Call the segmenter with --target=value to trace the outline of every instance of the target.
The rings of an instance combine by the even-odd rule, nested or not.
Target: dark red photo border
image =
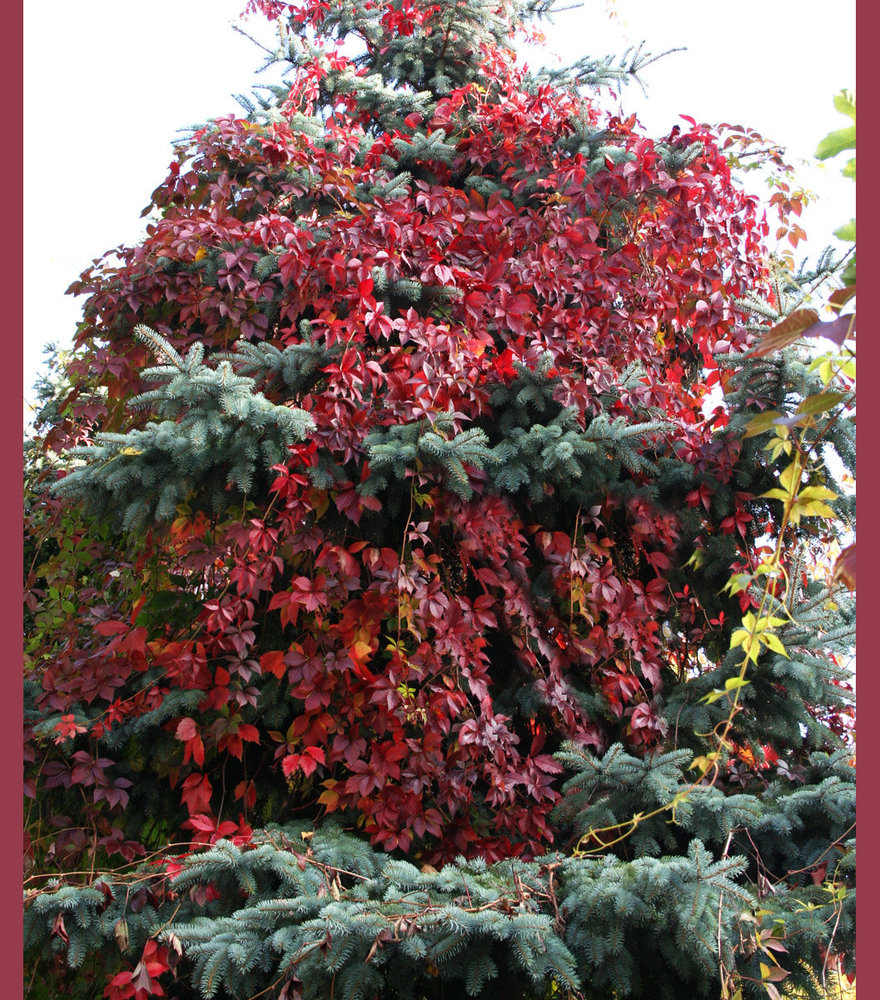
[[[862,725],[857,727],[857,814],[860,826],[857,908],[858,983],[863,998],[880,995],[880,919],[877,904],[880,893],[880,859],[877,854],[880,819],[880,726],[871,723],[873,708],[880,703],[880,673],[873,659],[876,642],[870,631],[870,610],[880,605],[880,577],[869,571],[880,546],[880,533],[872,514],[874,490],[880,489],[880,468],[875,464],[880,436],[880,395],[875,384],[880,366],[880,343],[873,329],[880,316],[880,289],[874,277],[880,267],[880,245],[876,226],[880,226],[880,205],[872,195],[878,176],[874,161],[880,154],[880,77],[877,70],[876,44],[880,38],[880,10],[866,0],[859,0],[857,7],[857,157],[861,172],[857,174],[857,214],[861,237],[858,246],[858,267],[861,278],[861,337],[858,348],[862,393],[859,402],[857,445],[861,450],[857,504],[861,516],[858,538],[861,572],[859,597],[863,616],[857,639],[857,697]],[[833,16],[829,9],[820,16]]]
[[[3,822],[0,828],[0,960],[3,970],[3,996],[16,997],[22,964],[21,901],[21,855],[22,804],[20,771],[21,737],[18,717],[23,704],[18,665],[21,660],[20,573],[22,504],[20,478],[23,383],[22,368],[22,268],[29,265],[23,258],[22,152],[23,148],[22,73],[23,6],[11,3],[4,8],[0,96],[5,150],[0,158],[3,237],[0,243],[0,289],[4,327],[9,334],[0,368],[0,402],[5,475],[0,496],[3,564],[0,633],[3,642],[2,691],[7,724],[0,727],[0,740]],[[859,555],[862,609],[880,608],[880,574],[873,574],[873,556],[877,553],[880,535],[872,515],[874,490],[880,491],[880,473],[873,463],[880,434],[880,391],[873,390],[880,364],[880,340],[872,325],[880,314],[880,245],[873,222],[880,224],[880,203],[875,195],[876,169],[873,165],[880,155],[880,84],[877,73],[877,44],[880,39],[880,9],[866,0],[858,0],[857,11],[858,161],[857,209],[860,224],[859,267],[861,274],[862,335],[859,350],[862,390],[858,437],[863,456],[859,485],[861,520]],[[868,618],[858,636],[858,695],[863,725],[858,732],[859,772],[857,798],[861,830],[858,909],[858,939],[861,946],[858,983],[864,1000],[880,989],[880,859],[875,848],[880,817],[880,726],[871,723],[873,707],[880,704],[880,667],[872,661],[876,641]],[[34,129],[46,144],[45,155],[63,158],[65,151],[52,148],[52,108],[46,106],[44,129]],[[801,12],[815,20],[815,30],[822,31],[822,19],[834,17],[833,4]],[[797,62],[798,52],[780,50],[779,58]],[[51,31],[51,4],[46,13]],[[711,6],[702,13],[713,16]]]
[[[21,489],[23,378],[22,314],[23,228],[22,170],[23,132],[23,70],[22,61],[23,7],[13,2],[4,8],[0,66],[0,101],[3,139],[0,154],[0,217],[4,221],[0,243],[0,299],[6,336],[0,373],[0,422],[4,473],[0,487],[0,516],[3,571],[0,575],[0,672],[0,687],[7,722],[0,729],[0,796],[4,808],[0,836],[0,965],[3,969],[3,994],[10,997],[20,996],[22,953],[21,859],[23,816],[20,763],[22,752],[20,717],[24,707],[20,668],[22,660],[21,565],[23,556],[22,525],[23,506]],[[51,112],[47,108],[46,125],[51,130]]]

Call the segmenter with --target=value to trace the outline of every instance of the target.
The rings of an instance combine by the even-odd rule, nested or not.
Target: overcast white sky
[[[268,27],[259,19],[237,20],[247,0],[153,0],[148,4],[101,0],[47,0],[24,6],[24,152],[25,264],[24,285],[25,391],[31,387],[46,341],[70,342],[83,304],[62,293],[92,260],[117,245],[139,240],[145,223],[139,216],[171,160],[171,145],[178,129],[240,109],[231,94],[250,91],[261,63],[261,51],[231,28],[232,21],[267,38]],[[735,123],[751,127],[788,148],[790,157],[810,159],[821,137],[848,122],[833,109],[832,97],[843,88],[855,88],[855,0],[844,0],[813,15],[802,0],[705,0],[701,3],[648,0],[586,0],[580,9],[561,13],[547,32],[549,44],[567,64],[584,55],[615,53],[644,39],[651,53],[686,46],[645,70],[646,98],[636,85],[624,89],[621,102],[627,113],[635,112],[650,135],[665,135],[683,113],[702,121]],[[839,177],[839,165],[803,167],[800,182],[823,196],[803,217],[813,255],[829,241],[831,232],[854,214],[854,184]]]

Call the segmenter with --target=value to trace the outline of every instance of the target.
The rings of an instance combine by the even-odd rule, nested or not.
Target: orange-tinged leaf
[[[809,309],[795,311],[768,331],[764,336],[758,346],[751,352],[751,356],[756,357],[763,356],[790,345],[799,339],[807,329],[819,322],[819,315],[815,310]]]
[[[836,312],[848,301],[856,295],[856,285],[850,285],[836,290],[829,296],[828,303]]]
[[[484,198],[475,188],[471,188],[469,194],[469,198],[471,205],[480,210],[485,210],[486,206],[486,202]]]
[[[372,651],[370,644],[362,641],[356,641],[350,648],[350,653],[353,659],[354,659],[361,663],[367,659],[368,659]]]
[[[260,664],[263,674],[269,673],[282,680],[287,671],[287,666],[284,660],[284,652],[279,650],[274,650],[263,654],[260,658]]]
[[[249,808],[253,808],[256,802],[257,792],[255,783],[251,780],[244,780],[238,783],[234,791],[234,795],[236,799],[244,799],[246,804]]]
[[[856,587],[856,544],[852,543],[842,550],[835,563],[833,574],[833,578],[834,582],[840,582],[851,591],[855,591]]]
[[[318,798],[318,804],[325,806],[328,812],[334,811],[338,808],[339,798],[339,794],[335,791],[331,789],[326,789]]]

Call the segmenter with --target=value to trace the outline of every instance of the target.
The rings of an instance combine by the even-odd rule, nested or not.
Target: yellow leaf
[[[332,790],[325,790],[318,798],[318,804],[326,806],[329,811],[334,811],[337,807],[339,799],[339,794]]]
[[[837,494],[827,488],[820,486],[808,486],[801,490],[798,495],[798,500],[833,500],[837,499]]]
[[[739,675],[728,679],[725,683],[725,691],[728,692],[745,687],[750,683]]]
[[[746,644],[744,644],[744,650],[746,654],[746,664],[750,659],[757,664],[757,658],[760,651],[760,643],[757,637],[752,636]]]
[[[785,619],[772,616],[765,616],[757,620],[758,630],[762,631],[769,628],[773,628],[781,626],[786,623]]]
[[[790,658],[778,636],[774,633],[770,632],[764,632],[761,636],[761,641],[772,650],[788,658]]]
[[[732,649],[743,644],[749,637],[751,633],[744,629],[738,629],[733,632],[730,642],[730,648]]]
[[[825,504],[818,501],[808,502],[804,503],[797,499],[792,507],[790,514],[791,521],[796,525],[802,516],[812,516],[833,519],[835,516],[834,511]]]
[[[783,502],[789,500],[791,495],[779,489],[771,489],[760,496],[763,498],[772,498],[779,499]]]
[[[713,754],[706,756],[696,756],[688,768],[689,770],[698,769],[707,771],[712,768],[718,755],[713,753]],[[721,692],[718,692],[720,697]]]
[[[782,452],[789,456],[792,452],[792,444],[780,436],[771,440],[768,444],[764,446],[764,450],[770,453],[771,460],[777,459]]]
[[[796,460],[780,473],[779,480],[782,487],[787,491],[788,495],[792,496],[797,492],[797,488],[800,484],[802,469],[800,462]]]

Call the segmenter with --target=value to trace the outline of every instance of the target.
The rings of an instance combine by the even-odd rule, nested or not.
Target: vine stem
[[[745,680],[753,642],[758,635],[774,577],[768,576],[754,622],[747,635],[744,645],[746,653],[737,676],[740,683],[736,688],[731,699],[731,706],[727,716],[713,731],[716,737],[718,749],[707,756],[705,763],[700,766],[695,780],[676,794],[674,798],[650,811],[636,814],[624,823],[596,829],[591,828],[580,838],[573,852],[575,856],[584,856],[587,852],[582,849],[582,845],[589,841],[597,841],[603,851],[628,838],[643,821],[671,811],[674,823],[675,809],[699,787],[704,787],[703,782],[711,775],[710,786],[717,782],[721,766],[721,752],[729,746],[728,738],[735,718],[740,709],[740,697]],[[773,566],[780,565],[787,530],[797,494],[793,489],[791,495],[785,501],[772,562]],[[794,460],[796,464],[792,484],[799,483],[806,465],[803,454],[799,449]],[[625,830],[609,841],[603,841],[600,835],[621,830]]]

